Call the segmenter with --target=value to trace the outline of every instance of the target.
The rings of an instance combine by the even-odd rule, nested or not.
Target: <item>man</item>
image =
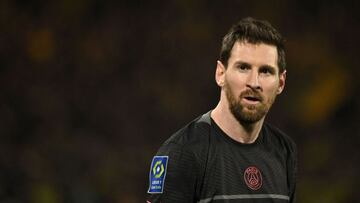
[[[282,36],[268,22],[256,20],[252,18],[245,18],[234,25],[223,39],[219,60],[216,67],[215,78],[217,83],[221,89],[220,100],[215,109],[199,117],[178,131],[164,143],[151,163],[147,203],[153,203],[157,202],[168,203],[179,202],[183,203],[192,202],[204,203],[213,202],[239,202],[243,203],[272,202],[277,203],[294,202],[296,179],[296,146],[290,138],[278,129],[268,124],[264,120],[277,95],[283,91],[286,77],[284,48]]]

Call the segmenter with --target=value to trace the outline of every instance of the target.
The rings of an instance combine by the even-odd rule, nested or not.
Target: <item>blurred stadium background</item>
[[[279,97],[267,119],[286,132],[297,142],[299,149],[298,203],[351,203],[360,201],[359,148],[360,144],[359,49],[359,1],[314,1],[310,0],[236,1],[175,0],[171,1],[138,1],[65,0],[53,1],[0,0],[0,203],[18,203],[22,202],[39,203],[127,203],[144,202],[151,158],[163,141],[173,132],[194,118],[214,107],[218,99],[219,91],[214,81],[214,71],[222,37],[233,23],[243,17],[251,16],[271,22],[287,39],[288,80],[284,94]]]

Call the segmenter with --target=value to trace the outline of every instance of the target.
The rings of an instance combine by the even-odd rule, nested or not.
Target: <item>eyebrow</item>
[[[265,68],[270,69],[274,71],[276,71],[276,68],[272,66],[268,65],[263,65],[258,68],[261,69]]]
[[[238,60],[240,61],[237,61],[233,64],[236,65],[245,65],[251,67],[253,66],[249,63],[244,61]],[[276,68],[270,65],[264,64],[266,65],[262,65],[258,68],[263,68],[274,69],[272,70],[276,71]]]
[[[233,64],[236,65],[243,65],[251,67],[252,65],[249,63],[242,61],[237,61]]]

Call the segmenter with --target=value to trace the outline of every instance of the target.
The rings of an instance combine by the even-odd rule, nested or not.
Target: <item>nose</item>
[[[261,90],[261,87],[259,81],[259,74],[255,71],[251,71],[251,73],[249,73],[247,80],[246,86],[254,90],[258,90],[257,91]]]

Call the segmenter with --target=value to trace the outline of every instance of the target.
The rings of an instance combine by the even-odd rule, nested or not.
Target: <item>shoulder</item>
[[[279,147],[283,148],[287,151],[291,153],[296,153],[296,145],[292,138],[278,128],[268,123],[264,123],[264,129],[267,139],[274,144],[278,145]]]
[[[171,156],[177,160],[194,160],[198,163],[202,165],[206,156],[209,146],[209,141],[211,125],[210,118],[210,112],[202,115],[190,122],[182,128],[177,131],[163,143],[157,153],[157,156]]]
[[[160,201],[171,202],[189,202],[193,200],[196,191],[194,190],[195,186],[199,184],[205,169],[207,143],[207,139],[210,129],[210,124],[206,121],[210,120],[209,114],[205,114],[195,119],[176,132],[164,142],[153,159],[150,169],[150,179],[149,192],[151,195],[150,199],[163,199]],[[160,178],[156,178],[157,170],[161,171],[162,166],[162,172],[158,172]],[[156,163],[162,164],[158,169]],[[161,191],[161,193],[155,194],[153,193]],[[165,174],[162,177],[161,174]]]
[[[202,115],[198,117],[177,131],[169,138],[164,142],[163,146],[170,145],[187,146],[204,144],[208,139],[209,134],[210,130],[210,114],[209,112],[207,113]]]

